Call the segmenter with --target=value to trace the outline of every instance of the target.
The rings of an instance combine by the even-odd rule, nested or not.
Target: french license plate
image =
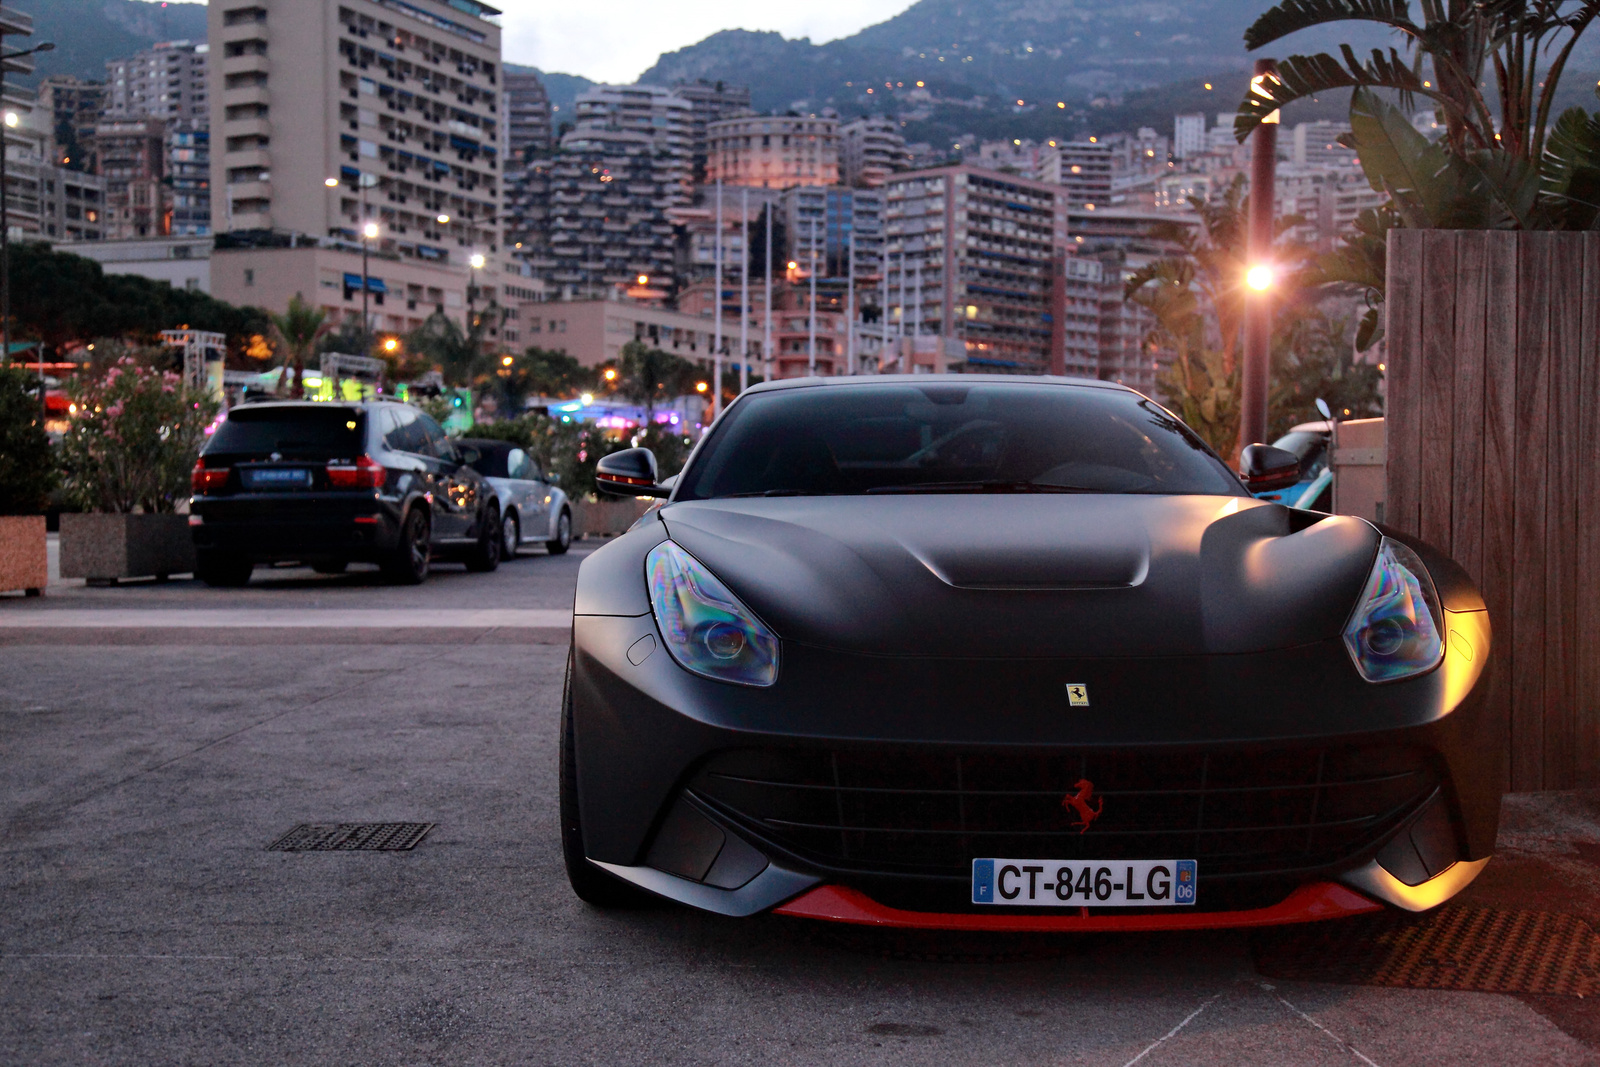
[[[1027,906],[1130,907],[1190,905],[1196,903],[1197,865],[1195,860],[1083,861],[983,858],[972,861],[972,904]]]
[[[246,488],[259,489],[288,489],[309,487],[311,483],[311,471],[296,468],[286,469],[254,469],[243,471]]]

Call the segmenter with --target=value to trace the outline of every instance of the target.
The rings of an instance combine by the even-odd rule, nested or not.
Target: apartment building
[[[38,93],[38,106],[42,116],[49,124],[48,130],[51,147],[46,153],[51,163],[92,171],[92,160],[89,155],[94,129],[99,120],[106,96],[106,86],[103,82],[83,81],[72,75],[51,75],[42,80]]]
[[[328,310],[336,320],[359,320],[364,290],[376,330],[404,330],[436,310],[464,317],[469,287],[500,293],[500,223],[503,169],[499,11],[476,0],[216,0],[207,7],[210,62],[210,179],[215,230],[225,235],[211,261],[214,294],[231,302],[281,308],[296,291]],[[362,277],[362,247],[371,252],[373,272]]]
[[[530,168],[516,191],[516,253],[529,265],[534,276],[558,292],[572,296],[605,297],[611,289],[632,287],[643,274],[652,287],[670,289],[676,284],[676,242],[667,211],[680,202],[678,161],[658,150],[658,139],[645,131],[586,124],[564,136],[555,157]]]
[[[575,102],[576,127],[586,135],[618,133],[634,134],[649,139],[656,158],[653,173],[664,185],[672,203],[689,203],[693,193],[694,103],[668,88],[646,85],[597,85],[579,95]]]
[[[749,86],[700,79],[693,82],[679,83],[672,87],[672,93],[691,103],[691,150],[692,182],[702,185],[707,179],[708,157],[708,129],[711,123],[727,118],[747,114],[752,110]]]
[[[1111,146],[1094,139],[1077,142],[1062,142],[1055,150],[1053,164],[1054,176],[1042,173],[1037,176],[1042,180],[1051,181],[1065,188],[1069,205],[1077,207],[1093,204],[1098,208],[1111,204],[1112,188],[1113,154]]]
[[[911,156],[897,120],[886,116],[864,116],[839,127],[842,184],[857,187],[875,188],[884,184],[892,173],[909,169]]]
[[[782,192],[780,200],[780,213],[788,240],[783,261],[795,261],[808,272],[814,263],[821,277],[843,278],[850,274],[849,254],[852,236],[855,242],[855,273],[858,278],[881,276],[884,235],[885,197],[881,189],[838,187],[794,186]]]
[[[37,167],[39,210],[39,234],[44,237],[68,241],[99,241],[105,238],[105,181],[100,175],[72,170],[66,167],[43,164]]]
[[[837,118],[811,116],[752,115],[713,122],[707,126],[708,155],[707,181],[721,180],[725,185],[744,185],[783,189],[798,185],[825,186],[839,183],[839,135]]]
[[[103,111],[106,117],[117,118],[151,117],[170,122],[203,122],[209,120],[208,77],[209,48],[207,44],[181,40],[159,43],[130,57],[107,62]]]
[[[165,180],[167,176],[166,124],[159,118],[138,117],[103,120],[95,126],[94,141],[98,172],[105,182],[104,232],[107,239],[115,240],[158,236],[170,233],[170,199]]]
[[[1055,273],[1066,250],[1066,193],[1059,186],[963,164],[896,175],[885,186],[888,313],[897,331],[915,338],[934,335],[957,347],[972,368],[1037,374],[1052,366],[1054,323],[1051,316]]]
[[[1172,153],[1174,158],[1180,161],[1203,153],[1207,150],[1206,131],[1206,119],[1203,113],[1176,115],[1174,119],[1174,135],[1172,143]]]
[[[538,74],[532,71],[507,71],[503,76],[503,92],[502,109],[508,165],[517,166],[531,154],[547,152],[552,146],[552,110],[547,92]]]
[[[1324,121],[1299,123],[1293,128],[1291,161],[1298,166],[1354,169],[1359,166],[1356,152],[1339,143],[1339,138],[1350,133],[1349,124]]]

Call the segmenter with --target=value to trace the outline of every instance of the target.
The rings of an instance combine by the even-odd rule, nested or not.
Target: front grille
[[[1434,791],[1440,780],[1427,751],[1392,747],[1315,747],[1269,750],[938,752],[895,750],[740,750],[716,754],[702,766],[689,787],[701,801],[774,845],[821,866],[869,873],[968,877],[972,857],[1079,859],[1195,858],[1206,876],[1281,873],[1324,868],[1375,846]],[[1091,782],[1096,816],[1085,832],[1063,798],[1081,793],[1080,782]]]

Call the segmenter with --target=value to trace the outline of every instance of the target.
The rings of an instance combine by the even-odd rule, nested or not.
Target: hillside
[[[123,58],[160,41],[185,39],[203,41],[206,36],[206,6],[202,3],[151,3],[140,0],[47,0],[30,3],[25,1],[17,6],[34,17],[35,31],[30,43],[52,41],[57,49],[37,56],[35,76],[15,79],[19,84],[32,85],[42,76],[61,73],[88,79],[104,79],[106,61]],[[15,48],[16,38],[7,42]]]

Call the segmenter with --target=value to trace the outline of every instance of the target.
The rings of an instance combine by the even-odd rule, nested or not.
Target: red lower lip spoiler
[[[1122,932],[1213,929],[1268,926],[1335,919],[1381,910],[1384,906],[1346,887],[1327,881],[1300,886],[1284,900],[1270,907],[1230,912],[1198,912],[1177,906],[1160,913],[1122,914],[1081,914],[1088,909],[1075,909],[1076,914],[1055,915],[994,913],[974,914],[914,912],[882,905],[854,889],[833,885],[820,886],[774,910],[775,914],[854,924],[917,929],[999,932]]]

